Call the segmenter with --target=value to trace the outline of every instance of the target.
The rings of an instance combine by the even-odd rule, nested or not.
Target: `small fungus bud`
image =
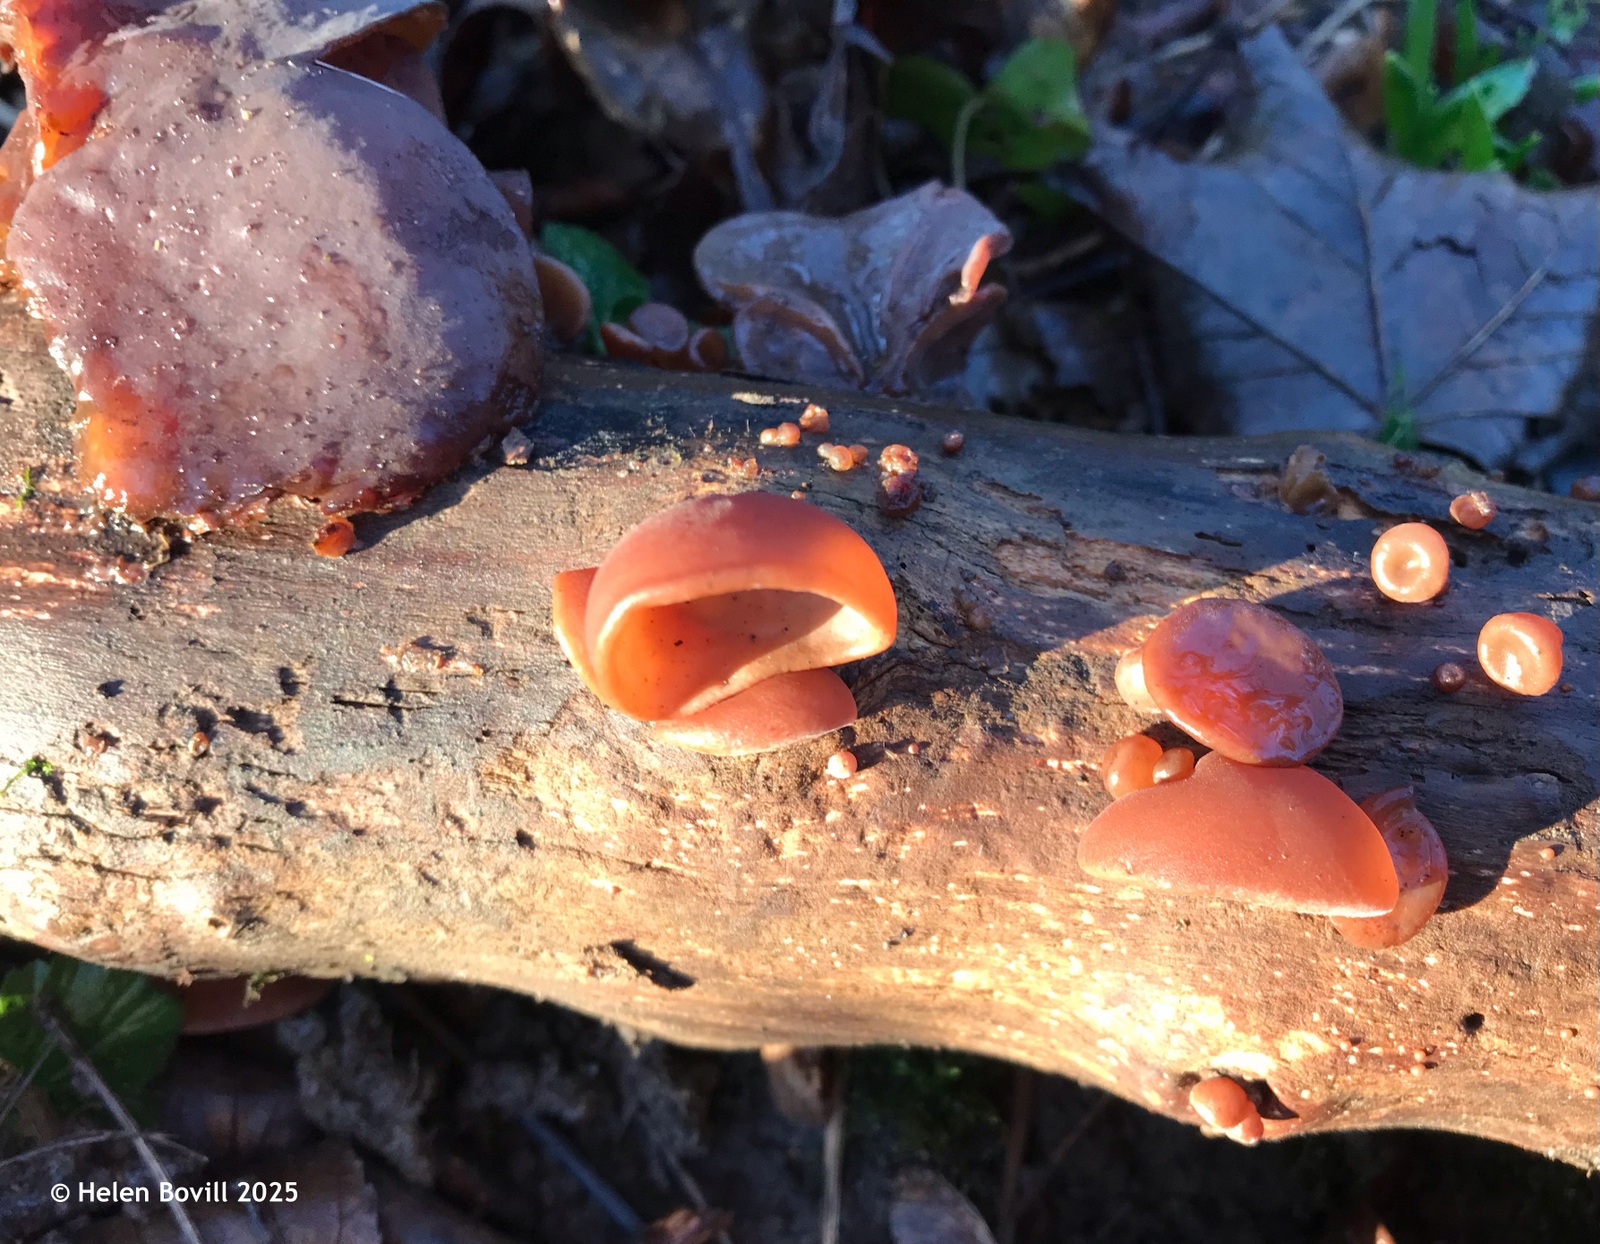
[[[866,462],[870,456],[870,452],[865,445],[857,444],[851,444],[849,448],[857,466]]]
[[[792,447],[800,443],[800,428],[796,423],[784,422],[776,426],[763,429],[759,435],[760,444],[766,446]]]
[[[1444,590],[1448,580],[1450,563],[1448,548],[1439,533],[1425,523],[1402,523],[1383,533],[1373,547],[1370,562],[1373,581],[1384,596],[1401,603],[1419,603],[1432,599]]]
[[[1487,675],[1498,685],[1522,695],[1535,696],[1544,694],[1555,687],[1560,678],[1563,661],[1563,634],[1556,624],[1543,616],[1524,612],[1498,614],[1487,621],[1480,632],[1477,648],[1479,662]]]
[[[821,434],[830,431],[830,418],[827,409],[814,403],[808,403],[803,410],[799,418],[800,429],[804,432]]]
[[[838,781],[844,781],[856,775],[858,768],[858,760],[854,753],[846,748],[836,752],[829,756],[826,762],[825,769],[828,777]]]
[[[907,446],[900,444],[889,444],[881,452],[879,458],[879,467],[885,473],[891,475],[913,473],[918,470],[919,462],[918,455]]]
[[[1476,530],[1483,528],[1494,518],[1497,512],[1497,506],[1492,498],[1487,492],[1476,490],[1456,496],[1450,504],[1449,511],[1452,518],[1459,524],[1469,529]]]
[[[545,325],[559,342],[568,343],[576,339],[588,325],[592,314],[591,296],[582,278],[568,265],[547,255],[535,251],[532,260],[540,291]]]
[[[948,455],[955,455],[960,453],[964,447],[965,437],[961,431],[952,431],[944,435],[941,441],[941,450]]]
[[[1309,444],[1298,447],[1288,459],[1279,480],[1279,499],[1294,513],[1305,514],[1336,499],[1337,493],[1324,471],[1326,457]]]
[[[758,460],[753,457],[741,457],[735,456],[729,458],[729,468],[730,474],[737,478],[752,479],[758,478],[760,470]]]
[[[691,334],[686,353],[691,369],[701,371],[720,371],[728,366],[730,359],[729,347],[723,335],[712,328],[702,327]]]
[[[660,366],[668,366],[679,360],[686,350],[690,331],[687,319],[672,305],[656,302],[647,302],[636,308],[628,317],[627,328],[651,346],[651,361]]]
[[[1367,917],[1333,917],[1331,922],[1344,939],[1367,950],[1397,946],[1417,933],[1437,910],[1448,880],[1448,865],[1443,845],[1430,821],[1416,808],[1411,787],[1402,787],[1364,799],[1360,805],[1380,831],[1389,850],[1399,885],[1399,899],[1390,913]]]
[[[1312,638],[1267,607],[1235,599],[1207,598],[1182,606],[1157,625],[1143,646],[1141,660],[1144,686],[1161,711],[1195,740],[1235,760],[1250,764],[1300,764],[1321,750],[1335,734],[1343,718],[1343,696],[1331,665]]]
[[[320,556],[330,558],[339,558],[349,552],[355,545],[355,530],[349,519],[341,516],[330,519],[318,532],[312,543],[313,550]]]
[[[1146,688],[1141,648],[1135,648],[1123,654],[1116,668],[1114,678],[1116,687],[1124,702],[1139,712],[1158,713],[1162,710]]]
[[[1600,501],[1600,475],[1591,475],[1574,480],[1569,487],[1569,496],[1575,499],[1593,502]]]
[[[1116,740],[1104,753],[1100,762],[1100,773],[1106,789],[1114,800],[1135,791],[1155,786],[1154,766],[1163,756],[1161,745],[1145,734],[1132,734]]]
[[[201,980],[176,989],[182,1004],[181,1032],[187,1035],[203,1035],[234,1031],[269,1024],[299,1013],[318,1003],[333,987],[334,981],[300,976],[284,976],[257,986],[250,977],[236,977]]]
[[[1248,1094],[1238,1082],[1227,1076],[1214,1076],[1194,1085],[1189,1098],[1191,1106],[1205,1124],[1238,1143],[1252,1145],[1260,1141],[1264,1133],[1260,1114]]]
[[[191,756],[198,758],[204,756],[209,752],[210,744],[210,737],[205,731],[197,730],[190,737],[187,748]]]
[[[887,476],[880,484],[877,495],[878,505],[882,512],[891,517],[906,517],[918,508],[922,501],[923,490],[915,470],[907,473],[898,473]]]
[[[1430,678],[1433,685],[1438,691],[1447,694],[1454,694],[1463,688],[1467,677],[1465,668],[1457,662],[1447,661],[1438,665],[1432,672]]]
[[[818,455],[834,472],[846,472],[851,470],[857,465],[857,461],[849,447],[830,443],[824,443],[818,447]]]
[[[1154,781],[1160,783],[1182,780],[1189,777],[1193,774],[1196,762],[1193,752],[1187,748],[1175,747],[1164,751],[1155,763],[1152,770]]]

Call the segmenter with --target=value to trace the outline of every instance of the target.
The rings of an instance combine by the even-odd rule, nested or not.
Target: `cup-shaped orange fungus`
[[[1248,1094],[1238,1082],[1227,1076],[1215,1076],[1198,1082],[1191,1090],[1189,1099],[1191,1106],[1207,1126],[1240,1143],[1254,1144],[1263,1138],[1264,1128],[1258,1111]]]
[[[1383,533],[1374,544],[1370,558],[1371,576],[1380,593],[1400,603],[1421,603],[1436,597],[1447,585],[1450,566],[1449,551],[1444,539],[1436,530],[1424,523],[1411,522],[1400,524]]]
[[[1416,934],[1437,909],[1449,878],[1444,846],[1431,823],[1416,807],[1411,787],[1402,787],[1371,796],[1358,805],[1375,823],[1388,847],[1395,868],[1400,889],[1398,902],[1392,912],[1372,917],[1333,917],[1332,924],[1347,941],[1364,948],[1373,949],[1397,946]]]
[[[1554,622],[1540,615],[1522,612],[1493,615],[1484,625],[1479,634],[1477,648],[1480,665],[1494,683],[1519,694],[1534,696],[1545,694],[1559,682],[1563,665],[1563,633]]]
[[[597,568],[563,572],[553,582],[553,623],[559,643],[583,679],[604,703],[636,719],[657,723],[660,737],[697,750],[732,755],[768,750],[836,729],[855,720],[855,703],[842,681],[828,667],[880,653],[894,643],[897,602],[878,557],[856,531],[819,508],[787,497],[754,492],[731,497],[704,497],[682,502],[630,529]]]
[[[309,1009],[324,998],[333,987],[334,981],[300,976],[286,976],[269,981],[252,991],[250,977],[235,977],[201,980],[176,989],[183,1006],[181,1031],[189,1036],[229,1032],[272,1023]]]
[[[1160,711],[1159,706],[1146,688],[1143,666],[1142,648],[1136,648],[1124,653],[1117,664],[1114,676],[1115,685],[1123,701],[1137,711],[1155,713]]]
[[[1456,496],[1449,505],[1449,513],[1458,524],[1472,530],[1479,530],[1486,526],[1497,515],[1497,506],[1493,499],[1487,492],[1476,490]]]
[[[1343,716],[1342,694],[1331,664],[1306,633],[1263,606],[1231,599],[1203,599],[1184,606],[1159,623],[1141,649],[1142,677],[1146,692],[1172,721],[1202,744],[1233,759],[1252,764],[1285,765],[1300,763],[1319,752],[1337,732]]]
[[[1370,817],[1329,780],[1303,766],[1273,767],[1241,764],[1215,752],[1198,761],[1193,776],[1137,791],[1113,802],[1083,831],[1078,850],[1079,865],[1091,876],[1240,901],[1259,906],[1322,915],[1377,916],[1393,910],[1400,891],[1389,849]]]

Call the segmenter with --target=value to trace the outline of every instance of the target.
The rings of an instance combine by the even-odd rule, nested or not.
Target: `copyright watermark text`
[[[216,1181],[193,1184],[160,1183],[156,1185],[81,1182],[76,1184],[57,1183],[51,1187],[50,1196],[56,1203],[99,1204],[136,1204],[169,1203],[199,1204],[216,1203],[242,1204],[263,1203],[292,1203],[298,1199],[297,1181]]]

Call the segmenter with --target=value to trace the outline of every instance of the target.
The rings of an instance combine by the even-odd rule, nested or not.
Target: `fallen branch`
[[[467,980],[525,991],[693,1045],[912,1043],[987,1052],[1095,1084],[1182,1119],[1194,1077],[1216,1068],[1259,1083],[1271,1136],[1340,1128],[1431,1126],[1496,1137],[1591,1167],[1596,1163],[1596,531],[1592,506],[1492,485],[1501,514],[1482,534],[1448,523],[1448,500],[1482,479],[1451,465],[1435,474],[1364,440],[1320,436],[1338,512],[1297,517],[1277,501],[1276,473],[1298,442],[1126,439],[766,385],[611,368],[557,362],[527,468],[482,467],[436,489],[413,511],[357,524],[366,547],[337,562],[310,553],[317,515],[283,506],[260,527],[203,536],[133,529],[80,510],[68,480],[70,394],[20,312],[0,307],[0,482],[32,468],[38,495],[0,515],[0,773],[47,760],[0,801],[0,929],[82,958],[166,974],[275,971]],[[1090,882],[1075,867],[1076,835],[1105,803],[1093,766],[1106,743],[1144,725],[1112,691],[1114,658],[1179,600],[1219,590],[1269,602],[1316,637],[1339,670],[1348,706],[1343,732],[1317,763],[1357,797],[1410,781],[1455,865],[1443,912],[1413,941],[1389,952],[1356,951],[1320,920]],[[862,771],[846,784],[822,776],[830,739],[755,759],[717,761],[652,743],[644,727],[603,710],[561,660],[548,623],[550,574],[594,561],[633,522],[691,493],[748,486],[729,467],[780,414],[771,397],[825,401],[838,440],[917,447],[936,493],[906,521],[878,514],[871,473],[822,471],[811,448],[760,450],[761,486],[807,494],[861,530],[889,566],[903,610],[897,647],[847,672],[863,714],[852,739]],[[1447,698],[1426,680],[1440,659],[1467,662],[1483,619],[1513,608],[1547,612],[1565,625],[1570,689],[1520,701],[1478,682]],[[1459,554],[1452,590],[1438,605],[1402,607],[1378,599],[1364,569],[1374,532],[1393,515],[1434,520]],[[940,458],[939,435],[958,425],[968,436],[961,457]]]

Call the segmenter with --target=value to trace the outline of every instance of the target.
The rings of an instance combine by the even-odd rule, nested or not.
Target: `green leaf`
[[[984,94],[999,123],[1002,164],[1014,171],[1039,171],[1064,158],[1083,153],[1090,141],[1089,125],[1077,91],[1075,57],[1070,44],[1059,38],[1034,38],[1020,45],[986,86]]]
[[[591,295],[592,315],[587,335],[590,347],[598,352],[601,348],[598,329],[601,323],[621,321],[651,297],[648,282],[615,247],[597,234],[580,226],[558,222],[547,222],[541,232],[541,245],[548,254],[571,267],[583,280]]]
[[[1021,180],[1013,187],[1017,198],[1042,221],[1048,224],[1055,224],[1062,220],[1076,203],[1070,196],[1040,181],[1034,180]]]
[[[1594,0],[1546,0],[1544,26],[1554,40],[1563,47],[1568,46],[1586,24]]]
[[[1391,51],[1386,53],[1383,87],[1385,118],[1390,148],[1397,155],[1424,168],[1437,167],[1437,161],[1428,162],[1430,135],[1436,103],[1430,78],[1416,78],[1409,61]]]
[[[1600,98],[1600,73],[1592,73],[1572,80],[1571,90],[1574,101],[1579,103],[1592,102]]]
[[[1492,122],[1479,96],[1471,93],[1462,99],[1452,119],[1453,125],[1444,131],[1452,148],[1459,154],[1459,169],[1468,172],[1490,171],[1499,168],[1495,150],[1495,136]]]
[[[33,1000],[43,997],[75,1037],[81,1050],[112,1089],[136,1115],[142,1111],[147,1086],[165,1066],[178,1036],[182,1011],[180,1002],[144,975],[99,967],[59,955],[11,971],[0,983],[0,1060],[25,1075],[48,1049],[49,1054],[34,1080],[60,1112],[70,1112],[83,1100],[72,1084],[70,1063],[49,1038],[33,1013]]]
[[[1456,92],[1469,92],[1476,97],[1491,126],[1525,99],[1534,79],[1536,67],[1532,57],[1505,63],[1477,74],[1457,88]]]
[[[1433,62],[1437,33],[1437,11],[1436,0],[1412,0],[1407,9],[1404,39],[1404,58],[1417,82],[1431,83],[1433,76]]]
[[[961,111],[977,94],[976,89],[963,74],[943,62],[928,56],[912,55],[897,58],[889,69],[885,105],[888,115],[918,123],[930,131],[947,149],[951,147],[956,120]]]

